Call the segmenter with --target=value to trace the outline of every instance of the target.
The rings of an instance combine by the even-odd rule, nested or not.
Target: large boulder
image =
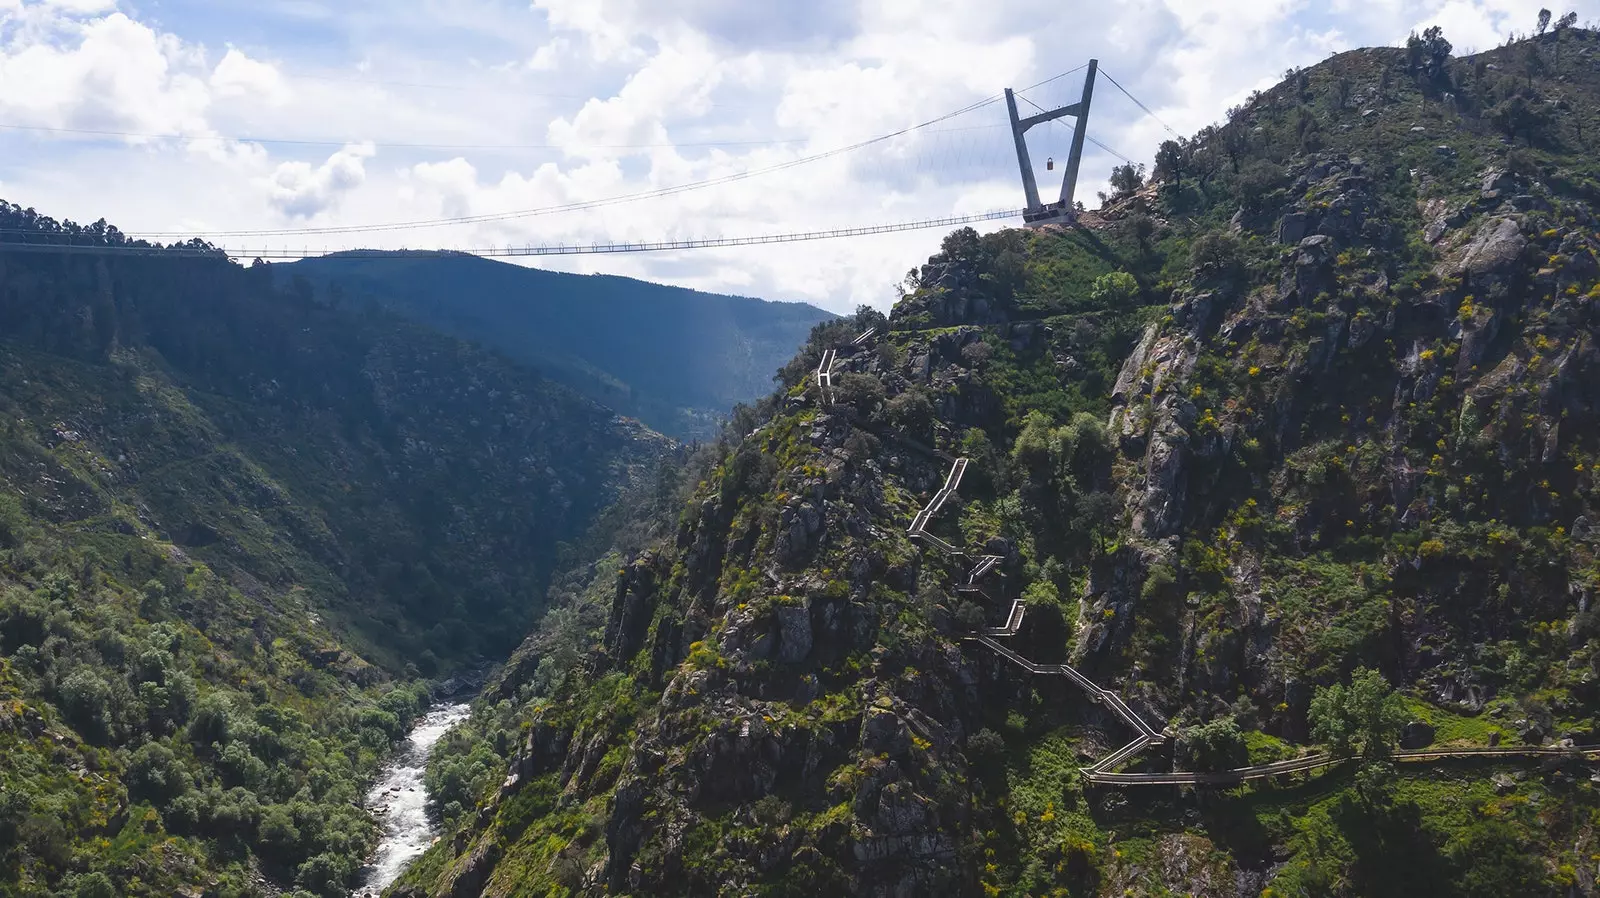
[[[1498,274],[1509,268],[1521,255],[1528,243],[1516,221],[1509,218],[1492,218],[1483,222],[1469,241],[1441,262],[1441,275],[1469,276]]]
[[[1278,243],[1286,245],[1298,245],[1305,237],[1309,229],[1309,222],[1307,213],[1298,211],[1286,214],[1280,221],[1278,236]]]
[[[1402,731],[1400,739],[1400,746],[1404,749],[1419,749],[1427,747],[1433,743],[1435,736],[1435,728],[1426,722],[1418,720],[1413,720],[1405,725]]]

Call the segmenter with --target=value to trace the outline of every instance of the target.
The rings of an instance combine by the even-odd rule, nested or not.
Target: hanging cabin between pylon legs
[[[1054,166],[1053,157],[1047,157],[1047,171],[1054,171]]]

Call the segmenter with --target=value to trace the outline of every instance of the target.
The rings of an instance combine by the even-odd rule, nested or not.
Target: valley
[[[200,241],[168,249],[0,204],[0,828],[0,898],[486,898],[637,896],[1546,896],[1597,895],[1600,839],[1600,161],[1584,137],[1600,128],[1600,33],[1558,19],[1559,28],[1459,58],[1439,28],[1292,70],[1202,131],[1160,143],[1153,170],[1120,165],[1101,206],[1040,227],[954,230],[903,279],[888,313],[863,305],[850,315],[609,278],[516,269],[457,254],[331,256],[288,265],[242,264]],[[6,251],[28,235],[71,235],[72,253]]]

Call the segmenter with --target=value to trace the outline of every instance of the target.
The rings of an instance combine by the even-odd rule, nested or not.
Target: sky
[[[1490,48],[1533,27],[1540,3],[1492,0],[775,0],[0,0],[0,198],[81,223],[103,218],[132,234],[204,236],[231,249],[470,248],[515,245],[573,245],[750,236],[869,226],[1018,208],[1024,203],[1000,91],[1026,87],[1021,114],[1076,101],[1088,58],[1153,112],[1148,115],[1104,77],[1096,85],[1087,134],[1117,154],[1090,145],[1078,194],[1090,204],[1120,156],[1147,162],[1171,131],[1189,135],[1288,70],[1354,47],[1401,44],[1409,32],[1438,23],[1459,53]],[[719,292],[810,302],[835,311],[892,304],[904,273],[937,249],[942,229],[833,240],[654,254],[542,258],[540,267],[620,274]],[[1072,126],[1070,119],[1028,133],[1045,197],[1054,195]],[[722,184],[578,210],[550,209],[719,179]],[[927,122],[987,100],[986,105],[854,151],[788,164]],[[1600,17],[1600,0],[1569,0],[1554,12],[1573,10],[1586,22]]]

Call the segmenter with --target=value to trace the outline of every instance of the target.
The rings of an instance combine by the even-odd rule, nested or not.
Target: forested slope
[[[770,392],[772,372],[788,360],[814,324],[833,316],[813,306],[720,295],[608,275],[587,276],[533,269],[467,255],[441,254],[418,257],[359,253],[331,255],[279,267],[284,284],[299,276],[353,304],[373,302],[439,330],[492,347],[615,409],[679,439],[714,437],[721,419],[735,403],[754,401]]]
[[[294,883],[317,895],[342,896],[376,833],[358,802],[365,778],[431,696],[422,682],[504,654],[535,618],[563,542],[582,535],[597,513],[673,448],[670,442],[503,359],[375,310],[337,310],[306,291],[277,291],[266,267],[242,268],[217,254],[116,252],[131,245],[112,229],[61,224],[12,206],[0,206],[0,756],[0,895],[268,895]],[[64,230],[110,251],[68,255],[20,252],[5,244]]]
[[[1585,757],[1559,747],[1596,742],[1596,464],[1599,460],[1600,162],[1585,140],[1600,123],[1600,49],[1592,32],[1568,28],[1464,60],[1434,31],[1405,48],[1352,51],[1298,72],[1189,141],[1162,146],[1153,185],[1124,171],[1118,196],[1074,230],[951,234],[886,321],[868,314],[822,327],[783,374],[783,389],[739,421],[690,471],[687,500],[646,548],[611,557],[574,580],[573,607],[531,638],[525,652],[587,659],[561,670],[520,662],[479,705],[471,727],[434,760],[434,788],[453,802],[452,830],[396,888],[395,895],[1593,895],[1598,803]],[[1128,741],[1126,722],[1064,678],[1033,677],[970,636],[1005,622],[1014,597],[1028,610],[1009,647],[1036,663],[1071,663],[1172,737],[1128,762],[1125,772],[1225,769],[1325,750],[1350,759],[1332,769],[1236,787],[1093,786],[1080,769]],[[930,523],[928,533],[970,554],[999,556],[1002,578],[970,592],[971,562],[910,539],[906,527],[942,486],[955,456],[969,459],[963,482]],[[1396,764],[1395,745],[1556,749],[1555,756]],[[811,374],[821,359],[873,326],[887,333],[865,351],[842,351],[826,392]]]

